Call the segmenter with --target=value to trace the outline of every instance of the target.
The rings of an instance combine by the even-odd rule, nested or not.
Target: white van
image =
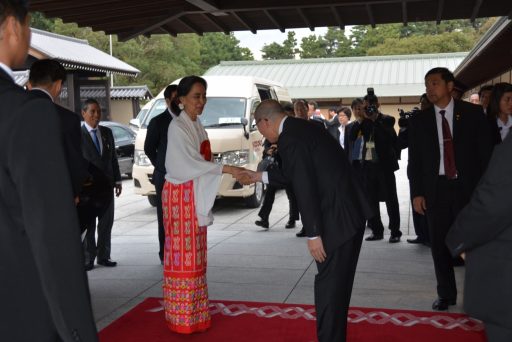
[[[247,76],[203,76],[208,83],[207,92],[207,102],[200,119],[208,134],[215,162],[229,165],[233,165],[255,170],[262,157],[263,145],[263,137],[256,128],[254,117],[254,112],[258,104],[264,99],[275,99],[284,104],[292,102],[288,92],[281,84],[271,81],[259,78]],[[153,167],[149,159],[144,152],[144,143],[146,135],[146,129],[151,119],[165,110],[166,106],[162,90],[155,99],[154,104],[141,124],[141,128],[137,135],[135,146],[135,161],[133,169],[133,175],[136,193],[147,196],[151,205],[156,205],[156,192],[151,180],[153,171]],[[260,206],[263,195],[263,185],[259,183],[246,186],[240,184],[230,174],[223,174],[218,197],[236,197],[243,198],[248,206],[253,208]],[[179,79],[172,83],[177,84]]]

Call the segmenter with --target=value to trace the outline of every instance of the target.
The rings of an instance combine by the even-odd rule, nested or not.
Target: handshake
[[[249,170],[244,168],[226,165],[223,165],[223,173],[227,173],[231,174],[235,178],[236,178],[238,182],[244,185],[253,184],[251,183],[261,182],[262,178],[262,173]]]

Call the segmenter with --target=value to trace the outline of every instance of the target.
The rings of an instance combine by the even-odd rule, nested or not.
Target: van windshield
[[[166,104],[165,99],[157,99],[151,108],[149,112],[144,119],[144,121],[141,126],[146,129],[148,125],[152,118],[160,114],[165,110],[167,109],[167,105]]]
[[[203,126],[211,128],[215,127],[238,126],[241,124],[241,119],[245,117],[246,99],[242,98],[208,97],[207,102],[200,119]]]

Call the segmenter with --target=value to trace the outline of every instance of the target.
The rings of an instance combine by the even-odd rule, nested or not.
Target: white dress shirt
[[[98,125],[98,127],[95,128],[96,131],[96,135],[98,139],[100,147],[100,155],[102,154],[103,150],[102,139],[101,132]],[[90,126],[84,121],[83,124],[85,126],[94,142],[94,138],[93,134],[92,130],[95,129]]]
[[[442,110],[445,110],[445,117],[448,123],[453,140],[453,128],[454,106],[454,102],[453,97],[445,108],[441,108],[435,105],[434,105],[438,136],[440,157],[439,175],[445,175],[444,158],[444,144],[443,139],[442,120],[442,116],[439,112]]]
[[[345,148],[344,143],[345,130],[345,126],[344,125],[340,125],[338,128],[338,129],[340,133],[339,139],[340,145],[344,148]]]
[[[11,77],[14,82],[15,80],[14,75],[11,68],[4,64],[0,62],[0,68],[2,69]]]
[[[507,117],[507,121],[506,123],[502,123],[504,122],[498,118],[497,117],[497,122],[498,128],[500,132],[502,142],[505,139],[509,132],[512,126],[512,119],[510,115],[508,115]]]

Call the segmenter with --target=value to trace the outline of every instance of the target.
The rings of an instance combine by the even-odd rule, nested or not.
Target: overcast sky
[[[327,27],[323,27],[317,28],[313,32],[308,29],[300,29],[286,30],[284,34],[278,30],[259,30],[255,35],[249,31],[244,31],[234,32],[235,37],[240,41],[240,46],[249,48],[252,52],[256,60],[261,60],[261,48],[265,45],[271,44],[272,42],[276,42],[280,44],[287,38],[288,31],[295,31],[298,44],[299,47],[302,39],[302,38],[311,35],[324,35],[327,31]]]

